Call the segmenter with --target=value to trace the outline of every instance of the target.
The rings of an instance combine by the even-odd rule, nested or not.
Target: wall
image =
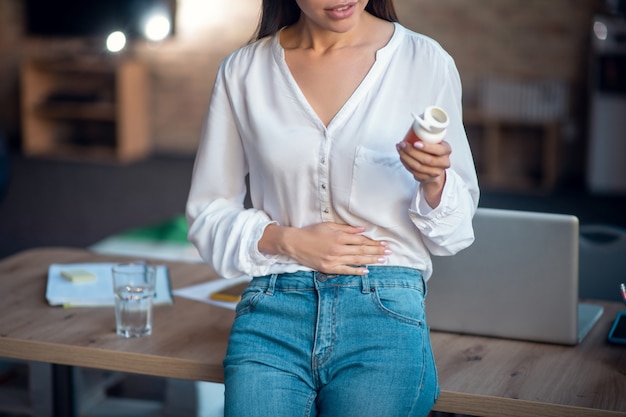
[[[572,126],[570,139],[580,154],[584,148],[583,121],[588,48],[592,16],[601,6],[603,0],[396,0],[396,7],[402,23],[412,29],[434,37],[455,57],[464,83],[466,103],[472,104],[479,81],[485,76],[494,75],[529,78],[557,78],[566,80],[572,87],[572,104],[575,122]],[[228,52],[248,41],[254,32],[259,11],[260,0],[239,0],[232,2],[217,0],[178,0],[179,8],[177,37],[160,45],[138,44],[134,52],[148,63],[151,72],[152,92],[152,131],[156,150],[165,152],[191,153],[195,150],[217,65]],[[19,61],[26,57],[70,51],[81,48],[73,42],[31,41],[24,40],[20,19],[22,0],[0,0],[0,100],[2,112],[0,122],[15,137],[19,132],[17,93]]]
[[[240,0],[228,2],[221,0],[178,0],[177,33],[176,38],[159,46],[142,45],[137,52],[148,61],[153,71],[152,84],[155,97],[153,104],[153,128],[155,144],[159,149],[175,152],[195,152],[203,117],[205,112],[218,64],[228,53],[247,42],[254,34],[259,13],[260,0]]]
[[[431,35],[441,42],[454,56],[465,78],[471,78],[489,73],[499,73],[512,76],[533,77],[563,77],[573,80],[579,80],[582,74],[593,12],[603,2],[590,0],[423,0],[399,2],[397,7],[401,16],[412,17],[404,22],[412,29]]]

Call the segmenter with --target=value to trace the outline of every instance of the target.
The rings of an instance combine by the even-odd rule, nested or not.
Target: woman
[[[432,272],[430,255],[452,255],[473,242],[472,218],[479,196],[474,165],[462,122],[460,80],[453,60],[437,43],[398,24],[391,0],[264,0],[257,40],[229,55],[219,68],[198,151],[187,208],[190,238],[206,261],[224,278],[246,274],[254,277],[239,303],[225,362],[225,413],[226,417],[253,416],[368,416],[426,416],[436,400],[438,385],[424,310],[426,283]],[[433,104],[446,109],[451,120],[445,140],[437,145],[419,141],[413,146],[402,140],[416,114]],[[245,175],[249,174],[252,208],[244,209]]]

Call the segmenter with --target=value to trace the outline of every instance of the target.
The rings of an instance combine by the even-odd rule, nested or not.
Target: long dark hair
[[[261,17],[256,34],[256,39],[260,39],[266,36],[274,34],[283,27],[296,23],[300,16],[300,9],[295,0],[262,0]],[[382,19],[392,22],[398,22],[397,15],[393,4],[393,0],[369,0],[365,10],[371,14]]]

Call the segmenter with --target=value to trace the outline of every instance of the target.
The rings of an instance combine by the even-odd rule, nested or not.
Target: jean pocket
[[[244,291],[240,300],[236,307],[236,317],[238,317],[251,313],[262,299],[266,295],[264,290],[260,288],[249,288]]]
[[[421,327],[424,323],[425,319],[424,302],[424,295],[422,290],[412,287],[390,286],[379,286],[372,289],[371,296],[374,303],[379,310],[387,316],[401,322]]]

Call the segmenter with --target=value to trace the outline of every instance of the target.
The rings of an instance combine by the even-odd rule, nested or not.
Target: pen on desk
[[[623,302],[626,304],[626,284],[622,283],[620,285],[621,294]]]
[[[221,293],[211,293],[208,298],[218,301],[234,302],[238,302],[242,299],[241,298],[240,296],[232,295]]]

